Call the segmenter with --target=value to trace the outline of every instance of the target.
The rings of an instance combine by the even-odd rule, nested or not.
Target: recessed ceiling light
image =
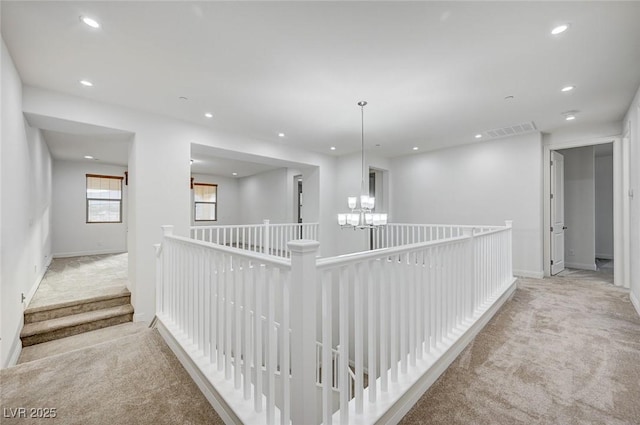
[[[188,98],[184,96],[180,96],[179,99],[179,100],[183,101],[187,101],[188,99]]]
[[[282,137],[281,138],[285,137],[285,134],[281,132],[282,133],[278,133],[278,137]]]
[[[416,146],[411,149],[415,151],[416,151],[420,148]]]
[[[330,149],[330,150],[335,151],[336,149],[336,147],[335,146],[331,146]]]
[[[482,138],[482,134],[476,134],[474,137],[477,139]]]
[[[571,91],[576,87],[569,85],[571,86],[566,86],[561,89],[562,92],[567,92]]]
[[[237,176],[239,174],[237,172],[233,172],[232,174],[233,176]]]
[[[514,96],[512,95],[507,95],[509,96],[505,96],[504,100],[513,100],[514,98]]]
[[[84,158],[87,159],[94,159],[94,157],[89,155],[85,155]]]
[[[80,80],[80,84],[82,84],[84,86],[88,87],[92,87],[93,85],[93,83],[91,81],[87,80]]]
[[[213,116],[214,115],[210,113],[206,113],[203,115],[207,118],[212,118]]]
[[[80,16],[80,20],[85,24],[90,27],[96,29],[100,28],[100,24],[95,19],[85,16]]]
[[[569,25],[567,24],[561,24],[563,25],[556,26],[556,27],[552,29],[551,34],[553,35],[557,35],[562,33],[566,31],[569,27]]]
[[[566,117],[565,115],[565,120],[570,121],[575,120],[576,116],[574,115],[567,115]]]

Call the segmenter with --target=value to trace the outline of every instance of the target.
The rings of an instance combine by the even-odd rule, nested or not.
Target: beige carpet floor
[[[520,279],[518,288],[511,301],[507,302],[491,321],[401,421],[402,425],[419,424],[560,424],[564,425],[575,424],[640,424],[640,318],[628,299],[628,292],[610,285],[611,275],[588,272],[577,272],[544,280]]]
[[[156,330],[148,330],[113,341],[27,363],[0,371],[0,412],[7,413],[0,418],[1,425],[53,424],[76,425],[107,425],[224,424]],[[56,408],[56,419],[6,418],[10,411],[19,408]]]
[[[128,253],[115,254],[95,255],[77,257],[57,258],[53,259],[29,305],[29,308],[41,307],[90,298],[103,295],[119,294],[126,291],[128,283]]]

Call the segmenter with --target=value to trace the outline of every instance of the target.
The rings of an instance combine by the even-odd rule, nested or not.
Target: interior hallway
[[[574,275],[544,279],[520,279],[515,294],[402,420],[401,424],[638,424],[640,416],[640,318],[628,299],[628,291],[611,286],[605,273],[581,272],[582,278]],[[58,355],[0,371],[2,388],[0,408],[20,406],[56,406],[61,422],[90,424],[117,423],[125,418],[127,423],[220,423],[218,418],[156,331],[141,330],[136,334],[88,347]],[[31,422],[22,420],[15,423],[26,424]]]
[[[514,295],[402,420],[403,425],[416,424],[636,424],[640,421],[640,319],[629,299],[628,291],[610,285],[611,273],[568,270],[565,275],[540,280],[520,278]]]
[[[118,254],[94,255],[53,259],[28,307],[32,309],[57,304],[62,304],[103,295],[120,293],[126,290],[128,271],[128,254],[123,252]]]

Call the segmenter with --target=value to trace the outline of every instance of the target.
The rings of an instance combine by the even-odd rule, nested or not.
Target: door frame
[[[554,150],[550,151],[550,161],[555,161],[550,170],[550,194],[553,184],[553,189],[557,189],[560,185],[556,186],[555,179],[561,178],[561,187],[559,191],[555,191],[553,199],[550,195],[550,227],[554,230],[550,232],[550,256],[554,261],[558,259],[558,255],[554,252],[554,248],[557,248],[553,242],[558,230],[562,235],[562,263],[550,265],[550,275],[556,275],[565,269],[565,263],[564,246],[565,248],[566,212],[564,206],[565,195],[564,162],[564,155]],[[557,217],[555,221],[553,220],[554,216],[554,204],[557,208],[558,198],[562,203],[561,207],[562,215],[562,225],[556,229]],[[558,167],[558,162],[562,162],[562,174],[559,178]],[[562,268],[554,273],[554,267],[557,269],[560,265]]]
[[[551,221],[550,182],[551,178],[550,159],[552,150],[556,150],[613,143],[613,204],[614,226],[614,285],[628,288],[630,284],[629,264],[627,264],[629,257],[630,242],[628,225],[629,221],[629,209],[625,207],[625,197],[628,193],[629,187],[629,137],[612,136],[599,138],[550,143],[543,143],[543,269],[545,278],[550,276],[551,239],[550,235]]]

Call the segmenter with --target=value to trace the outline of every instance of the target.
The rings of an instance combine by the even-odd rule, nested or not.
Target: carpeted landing
[[[224,424],[156,330],[150,329],[112,341],[34,361],[0,371],[0,422],[4,425],[50,424],[145,424]],[[29,410],[38,409],[55,409],[55,419],[44,419],[29,418],[30,413],[41,414],[45,411]],[[26,408],[26,418],[10,418],[20,408]]]
[[[511,301],[507,302],[491,321],[400,422],[405,425],[418,424],[564,424],[640,424],[640,318],[629,300],[628,292],[605,283],[609,277],[592,273],[589,278],[556,277],[542,280],[519,279],[519,286]]]

